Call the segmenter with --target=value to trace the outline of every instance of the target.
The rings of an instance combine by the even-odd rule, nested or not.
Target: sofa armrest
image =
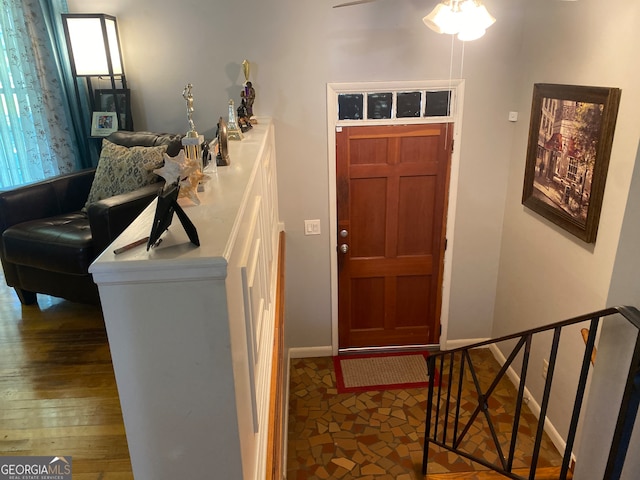
[[[94,178],[95,169],[87,169],[70,174],[53,177],[43,181],[9,190],[0,193],[0,233],[12,226],[23,222],[45,218],[80,210],[85,203]]]
[[[91,204],[87,209],[95,252],[100,253],[122,233],[157,196],[164,183],[158,182],[140,188],[135,191],[107,198]]]

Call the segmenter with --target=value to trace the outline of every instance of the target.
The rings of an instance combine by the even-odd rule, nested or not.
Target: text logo
[[[0,458],[0,480],[72,480],[72,457],[68,456],[64,457],[60,456],[6,456]]]

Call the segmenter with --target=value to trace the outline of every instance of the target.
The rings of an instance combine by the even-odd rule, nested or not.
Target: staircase
[[[422,472],[426,480],[482,480],[506,478],[517,480],[566,480],[574,477],[571,470],[573,449],[595,346],[595,341],[599,325],[613,317],[622,317],[640,331],[640,312],[632,307],[614,307],[542,327],[457,349],[439,352],[429,356],[427,361],[430,378],[440,380],[429,383]],[[577,390],[565,442],[561,467],[539,465],[541,446],[545,434],[544,427],[551,396],[561,334],[567,327],[581,326],[585,341],[585,348],[577,380]],[[610,449],[601,453],[608,458],[604,480],[620,480],[629,442],[640,403],[640,377],[640,336],[638,336],[627,376],[626,384]],[[521,420],[525,406],[531,396],[526,387],[532,343],[535,339],[538,354],[551,337],[548,354],[548,367],[545,375],[544,390],[539,407],[538,424],[535,432],[521,427]],[[429,456],[432,449],[438,449],[454,453],[483,466],[486,471],[428,474]],[[503,353],[508,347],[513,347],[490,385],[482,385],[469,353],[471,349],[485,347]],[[510,381],[514,383],[517,393],[513,410],[509,411],[492,397],[500,381]],[[475,389],[477,402],[469,408],[468,401],[462,409],[463,390]],[[500,417],[500,429],[495,426]],[[509,420],[505,429],[505,415]]]

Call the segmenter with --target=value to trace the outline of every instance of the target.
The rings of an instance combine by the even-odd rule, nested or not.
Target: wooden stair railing
[[[430,445],[434,445],[473,461],[499,474],[501,478],[510,478],[516,480],[532,480],[546,478],[537,474],[549,474],[538,467],[538,463],[562,330],[566,327],[588,322],[588,327],[581,330],[586,345],[577,384],[577,390],[568,430],[562,464],[558,471],[552,474],[554,480],[565,480],[571,478],[572,453],[589,373],[592,363],[595,359],[595,341],[600,321],[620,315],[640,331],[640,312],[634,307],[621,306],[609,308],[542,327],[456,349],[434,353],[428,357],[427,362],[430,378],[436,378],[437,369],[441,374],[439,383],[431,382],[428,389],[422,474],[427,475]],[[548,360],[548,366],[533,449],[527,453],[531,458],[530,469],[523,472],[514,468],[514,463],[521,415],[525,398],[525,388],[533,338],[541,334],[553,334]],[[621,475],[633,427],[640,404],[640,368],[640,334],[637,339],[628,372],[612,443],[609,452],[604,478],[608,480],[618,480]],[[489,401],[498,384],[513,367],[517,358],[522,358],[520,370],[514,375],[519,376],[513,419],[510,438],[500,434],[494,425]],[[515,342],[515,346],[490,386],[481,386],[469,353],[471,349],[490,346],[503,342]],[[477,457],[464,450],[463,443],[477,417],[483,417],[490,431],[484,446],[491,447],[496,460],[490,461],[483,457]],[[462,420],[460,408],[464,375],[473,380],[473,386],[477,393],[477,404],[471,416]],[[457,478],[461,479],[486,478],[485,473],[473,472],[473,476],[443,477],[431,474],[426,479]]]
[[[583,340],[586,346],[588,340],[589,334],[589,329],[585,328],[583,328],[582,330],[581,328],[581,333]],[[597,351],[596,347],[594,346],[591,356],[591,364],[594,365],[596,357]]]
[[[285,409],[284,400],[285,368],[284,347],[284,298],[285,276],[285,233],[280,231],[279,240],[278,266],[275,307],[275,321],[274,344],[272,362],[269,417],[268,419],[269,429],[267,441],[267,456],[265,480],[281,480],[284,476],[283,454],[284,450],[284,415]]]

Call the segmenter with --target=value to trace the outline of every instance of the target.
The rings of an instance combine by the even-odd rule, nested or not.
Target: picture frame
[[[621,92],[618,88],[545,84],[534,84],[522,200],[523,205],[587,243],[595,243],[596,239]]]
[[[174,214],[177,215],[191,243],[197,246],[201,246],[196,228],[177,201],[180,188],[176,183],[168,186],[158,194],[155,214],[150,234],[147,243],[147,251],[160,243],[162,234],[168,229],[172,222]]]
[[[133,124],[131,111],[130,94],[130,89],[118,89],[114,90],[110,89],[95,89],[94,94],[95,110],[100,111],[115,112],[116,110],[115,101],[117,101],[120,115],[119,122],[120,129],[123,130],[133,131]]]
[[[91,133],[91,137],[105,137],[118,130],[118,122],[117,115],[115,112],[102,111],[98,112],[93,112],[92,118]]]

